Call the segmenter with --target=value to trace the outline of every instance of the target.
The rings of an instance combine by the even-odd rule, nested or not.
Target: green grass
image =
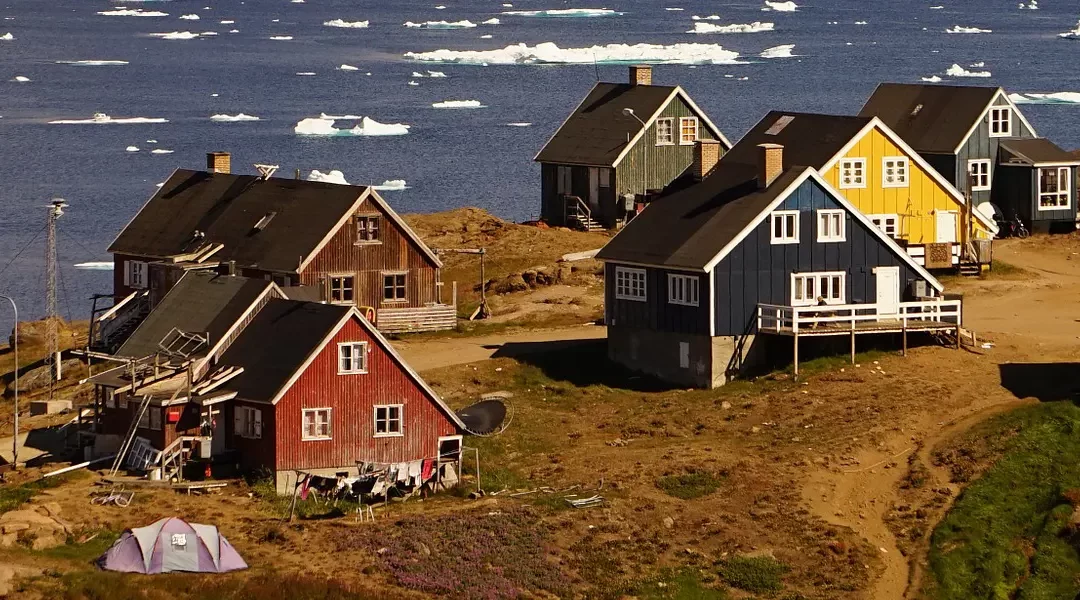
[[[260,573],[252,575],[244,571],[206,576],[202,575],[172,573],[147,576],[89,570],[65,574],[59,580],[57,589],[50,597],[72,600],[263,600],[271,598],[283,600],[364,600],[386,596],[362,593],[341,582],[312,575],[277,573]]]
[[[78,563],[89,563],[95,560],[107,551],[119,536],[118,532],[107,530],[94,531],[81,534],[87,537],[93,536],[94,538],[79,544],[74,536],[70,536],[66,544],[37,552],[46,557]]]
[[[636,584],[630,591],[630,595],[640,600],[728,600],[730,597],[726,590],[708,587],[702,580],[701,574],[697,570],[690,568],[681,569],[665,569],[657,576]]]
[[[992,420],[982,434],[998,438],[1003,453],[996,463],[966,489],[932,535],[929,559],[933,579],[927,586],[927,596],[940,600],[971,599],[1057,600],[1074,598],[1080,590],[1080,544],[1067,525],[1073,509],[1065,494],[1077,499],[1076,489],[1080,487],[1080,407],[1064,402],[1025,407]]]
[[[1025,275],[1029,272],[1022,268],[1007,262],[993,259],[990,270],[983,276],[988,278],[993,277],[1015,277]]]
[[[0,514],[17,509],[42,490],[58,486],[69,478],[66,474],[54,477],[17,485],[9,485],[0,487]]]
[[[753,593],[769,593],[778,591],[783,588],[782,576],[790,570],[788,566],[775,559],[768,556],[735,556],[718,562],[718,572],[721,578],[730,586]]]
[[[682,474],[664,476],[657,479],[654,485],[671,496],[685,500],[696,499],[711,494],[719,488],[724,479],[723,475],[718,475],[710,472],[693,470]]]

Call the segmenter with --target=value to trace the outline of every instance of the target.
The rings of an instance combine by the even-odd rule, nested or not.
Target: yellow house
[[[932,268],[951,268],[955,266],[973,266],[990,261],[990,242],[998,231],[996,224],[978,210],[970,210],[964,196],[922,157],[876,117],[872,118],[772,111],[760,121],[721,161],[754,164],[759,144],[771,143],[784,146],[784,166],[813,166],[836,189],[872,222],[897,241],[918,264]]]

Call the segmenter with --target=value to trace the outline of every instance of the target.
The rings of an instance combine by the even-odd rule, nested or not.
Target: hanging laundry
[[[309,492],[310,480],[310,475],[306,473],[299,482],[300,488],[300,493],[301,499],[306,500]]]
[[[434,473],[434,469],[435,461],[432,459],[425,459],[422,461],[421,476],[421,481],[424,482],[428,481]]]

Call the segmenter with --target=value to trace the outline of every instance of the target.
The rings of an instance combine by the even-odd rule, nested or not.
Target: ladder
[[[151,397],[150,395],[143,395],[139,406],[131,422],[127,433],[115,457],[109,473],[110,476],[115,476],[118,471],[123,464],[127,454],[130,450],[141,420],[149,405]]]

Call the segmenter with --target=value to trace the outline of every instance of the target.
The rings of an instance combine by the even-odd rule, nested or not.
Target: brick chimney
[[[211,152],[207,154],[207,170],[213,173],[218,173],[229,174],[231,171],[231,158],[229,152]]]
[[[778,144],[766,143],[758,145],[759,150],[758,169],[758,181],[760,189],[766,189],[783,171],[783,146]]]
[[[692,169],[692,173],[695,180],[700,181],[706,177],[712,170],[720,159],[721,149],[721,145],[718,140],[706,139],[695,141]]]
[[[631,65],[629,68],[629,83],[632,85],[652,85],[652,67],[648,65]]]

